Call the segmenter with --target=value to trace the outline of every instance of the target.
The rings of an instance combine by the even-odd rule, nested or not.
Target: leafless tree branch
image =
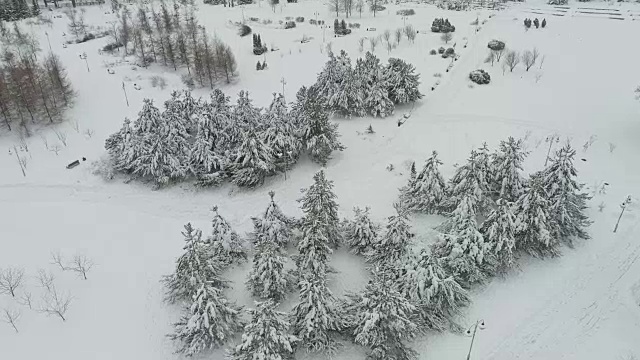
[[[22,285],[24,277],[24,269],[14,268],[7,268],[9,269],[0,270],[0,293],[10,294],[14,298],[16,289]]]
[[[56,265],[58,265],[61,269],[63,271],[68,270],[69,268],[63,265],[62,254],[61,256],[60,252],[52,252],[51,255],[51,264]]]
[[[4,315],[3,321],[11,325],[16,332],[17,333],[19,332],[16,323],[19,319],[21,315],[20,311],[15,309],[5,309],[7,308],[3,309]]]
[[[67,321],[66,320],[65,316],[71,303],[72,297],[68,294],[59,294],[55,286],[51,286],[51,290],[46,292],[42,297],[42,302],[43,304],[39,311],[48,315],[52,315],[60,317],[63,321]]]
[[[54,278],[53,274],[52,274],[48,272],[43,269],[39,269],[38,272],[37,279],[39,280],[41,287],[45,288],[47,291],[51,292],[53,288],[53,284]]]
[[[87,276],[86,274],[90,271],[94,264],[90,259],[83,255],[76,255],[73,260],[71,264],[72,265],[67,268],[78,273],[83,276],[84,279],[87,280]]]

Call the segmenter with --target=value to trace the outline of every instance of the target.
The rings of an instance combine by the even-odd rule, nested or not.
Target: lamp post
[[[84,52],[78,56],[80,57],[78,58],[85,60],[85,61],[87,68],[88,72],[90,72],[90,70],[87,59],[87,55],[86,52]]]
[[[283,76],[280,81],[282,85],[282,91],[283,99],[285,99],[285,86],[287,83]]]
[[[481,320],[477,320],[475,324],[470,327],[466,332],[467,335],[472,337],[470,345],[468,354],[466,360],[470,360],[471,356],[471,353],[477,331],[478,329],[483,330],[485,329],[485,323],[483,319],[479,319]]]
[[[50,49],[50,52],[52,52],[52,48],[50,42],[50,40],[48,32],[45,32],[46,37],[47,37],[49,49]]]
[[[622,202],[620,206],[621,208],[622,209],[616,224],[614,229],[613,232],[616,233],[621,219],[628,204],[630,204],[632,200],[631,199],[631,195],[628,195],[626,199]]]
[[[126,102],[128,107],[129,107],[129,103],[126,91],[125,84],[126,83],[122,82],[122,87],[125,97]]]

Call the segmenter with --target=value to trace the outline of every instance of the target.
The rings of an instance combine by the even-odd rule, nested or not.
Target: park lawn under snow
[[[597,194],[590,202],[592,240],[577,243],[575,249],[564,249],[564,257],[545,261],[522,259],[520,271],[473,291],[473,303],[460,323],[468,325],[483,317],[488,327],[477,336],[473,357],[485,359],[595,359],[640,356],[640,260],[638,187],[640,176],[637,155],[640,151],[640,103],[633,98],[633,91],[640,82],[640,48],[633,46],[640,22],[595,18],[547,16],[548,27],[523,31],[522,20],[533,15],[524,11],[537,4],[527,3],[494,14],[476,35],[470,21],[488,19],[488,11],[448,12],[431,6],[410,4],[418,13],[406,20],[417,29],[427,31],[434,17],[447,17],[456,27],[453,41],[461,56],[449,74],[445,70],[450,61],[428,54],[429,50],[443,45],[436,33],[417,34],[415,46],[405,40],[391,54],[414,64],[421,76],[424,99],[414,107],[399,107],[394,116],[384,119],[362,118],[336,119],[346,150],[336,154],[326,167],[327,177],[334,181],[342,217],[351,217],[353,206],[372,206],[372,217],[381,222],[392,213],[399,187],[406,183],[410,161],[420,166],[433,150],[439,151],[446,179],[453,173],[455,163],[464,163],[471,150],[486,141],[492,149],[507,136],[525,137],[530,154],[525,163],[528,173],[542,168],[548,147],[544,137],[556,133],[571,141],[583,161],[576,161],[580,179],[593,189],[603,182],[609,182],[607,194]],[[40,39],[42,48],[48,47],[44,31],[48,31],[54,52],[59,54],[79,95],[67,122],[54,128],[68,134],[68,143],[58,155],[46,150],[40,135],[51,144],[60,143],[51,127],[30,138],[26,178],[8,149],[19,142],[9,133],[0,138],[5,153],[0,159],[0,267],[23,266],[30,277],[23,290],[33,293],[35,307],[41,291],[32,277],[41,268],[54,272],[57,286],[74,297],[66,322],[28,309],[5,295],[0,296],[0,308],[20,308],[19,333],[0,322],[0,359],[36,359],[46,356],[63,359],[175,359],[174,346],[166,336],[180,312],[162,302],[161,275],[170,273],[182,246],[181,225],[190,221],[207,234],[213,204],[241,235],[251,230],[250,219],[266,207],[271,189],[285,214],[300,216],[297,200],[319,166],[303,158],[288,175],[269,178],[263,187],[251,191],[229,185],[200,191],[187,183],[156,191],[141,183],[106,182],[92,174],[91,163],[104,155],[104,138],[121,127],[124,116],[134,118],[145,96],[162,103],[173,89],[183,87],[177,75],[160,66],[134,70],[115,56],[97,55],[106,38],[62,49],[66,19],[55,19],[53,28],[30,28]],[[250,37],[240,38],[226,20],[241,21],[243,10],[199,5],[200,22],[234,48],[240,77],[222,89],[234,98],[239,89],[248,89],[257,105],[268,106],[273,92],[282,92],[281,78],[285,79],[285,96],[290,101],[299,87],[312,84],[327,58],[321,30],[306,23],[288,31],[252,24],[253,30],[281,50],[265,55],[269,68],[257,73],[251,49]],[[484,63],[487,42],[496,37],[506,42],[508,47],[520,51],[537,47],[546,60],[526,73],[521,65],[512,74]],[[393,4],[375,18],[363,14],[361,29],[346,37],[333,38],[328,28],[325,36],[335,52],[346,49],[353,60],[359,55],[357,39],[372,34],[364,28],[377,27],[377,33],[404,25]],[[445,332],[421,337],[412,344],[422,359],[449,359],[465,357],[470,338]],[[363,288],[368,277],[362,260],[341,250],[331,260],[338,273],[330,281],[336,296]],[[266,4],[245,6],[244,17],[270,18],[276,23],[287,16],[314,18],[314,11],[330,24],[334,17],[322,3],[305,1],[272,11]],[[59,251],[68,258],[80,252],[96,262],[86,281],[49,263],[51,251]],[[253,305],[244,284],[249,267],[233,267],[226,276],[235,283],[227,295],[241,305]],[[415,216],[413,222],[417,241],[432,242],[436,217]],[[487,70],[493,79],[490,85],[469,87],[468,73],[478,67]],[[629,194],[634,196],[616,235],[612,233],[621,201]],[[87,9],[88,22],[102,27],[111,17],[96,7]],[[364,350],[348,344],[336,359],[364,359]],[[151,88],[149,77],[160,73],[167,78],[167,89]],[[67,163],[85,156],[88,160],[73,170],[64,169]],[[381,43],[375,52],[384,62],[389,55]],[[395,120],[407,112],[412,115],[400,128]],[[77,54],[87,51],[90,73]],[[131,107],[126,107],[121,84],[125,82]],[[294,292],[283,306],[287,311],[298,296]],[[584,152],[581,146],[594,135],[596,141]],[[303,34],[314,38],[308,44],[300,44]],[[376,134],[363,134],[370,123]],[[222,358],[222,351],[217,351],[209,358]],[[434,92],[430,87],[438,80],[442,81]],[[143,87],[139,92],[132,88],[135,82]],[[114,75],[107,74],[107,66],[116,70]],[[86,129],[94,130],[91,137],[83,134]],[[206,88],[195,92],[206,97]]]

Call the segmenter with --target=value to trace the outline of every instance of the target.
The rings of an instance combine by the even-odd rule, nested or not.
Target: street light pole
[[[471,358],[471,353],[475,338],[478,328],[480,328],[480,330],[483,330],[485,326],[484,320],[478,320],[473,326],[468,329],[466,333],[469,335],[472,334],[472,338],[467,358],[465,359],[470,360]],[[473,328],[473,332],[471,332],[471,328]]]
[[[87,68],[88,72],[90,72],[90,70],[87,59],[87,55],[86,52],[83,52],[83,54],[79,55],[80,58],[84,60],[85,60],[85,61]]]
[[[46,38],[47,36],[48,44],[49,48],[51,53],[52,53],[52,48],[50,42],[50,40],[48,32],[45,32]]]
[[[125,87],[125,83],[123,81],[122,83],[122,87],[125,97],[126,102],[128,107],[129,107],[129,103]]]
[[[620,205],[621,209],[622,209],[616,224],[614,229],[613,232],[616,233],[621,219],[627,206],[627,205],[631,203],[631,195],[628,195],[624,202]]]

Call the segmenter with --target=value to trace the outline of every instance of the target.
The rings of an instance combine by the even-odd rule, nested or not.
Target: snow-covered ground
[[[372,35],[365,28],[375,27],[378,34],[410,23],[421,32],[412,46],[405,39],[391,54],[380,44],[375,53],[384,60],[389,56],[400,57],[415,65],[421,76],[424,99],[414,107],[397,108],[395,116],[385,119],[362,118],[336,119],[346,150],[334,156],[326,167],[327,177],[334,181],[342,217],[350,217],[353,206],[372,206],[372,214],[379,222],[392,213],[399,187],[405,184],[411,160],[420,164],[436,149],[444,162],[445,177],[485,140],[491,148],[508,136],[524,137],[531,154],[526,160],[526,172],[542,168],[548,147],[545,138],[555,133],[579,150],[578,177],[592,189],[608,181],[607,194],[596,194],[590,202],[592,239],[565,250],[562,258],[544,261],[524,259],[518,272],[474,291],[473,302],[461,323],[470,325],[482,317],[488,326],[477,335],[472,357],[479,359],[624,359],[633,355],[640,357],[640,208],[640,167],[636,158],[640,151],[640,104],[632,92],[640,83],[639,6],[634,4],[572,3],[562,16],[551,15],[557,10],[534,0],[500,11],[449,12],[427,5],[390,6],[374,18],[369,12],[352,20],[363,24],[351,35],[335,39],[328,28],[324,36],[335,52],[345,48],[354,60],[358,55],[358,38]],[[132,69],[131,64],[115,64],[119,57],[97,54],[106,38],[63,48],[66,19],[55,19],[52,28],[29,28],[47,48],[46,30],[55,53],[59,54],[79,95],[67,121],[54,129],[68,134],[68,144],[57,154],[46,150],[42,137],[51,145],[59,143],[53,128],[45,128],[29,139],[27,177],[23,177],[14,154],[7,151],[19,142],[11,133],[0,136],[0,229],[0,268],[23,267],[29,277],[22,291],[32,292],[36,308],[40,292],[34,277],[40,268],[53,272],[58,289],[70,292],[73,298],[66,322],[30,310],[6,295],[0,296],[0,308],[21,309],[17,334],[10,325],[0,322],[0,359],[37,359],[47,356],[56,359],[176,359],[173,345],[166,336],[179,311],[163,303],[160,276],[171,271],[182,246],[181,226],[189,221],[207,233],[211,207],[215,204],[240,234],[251,230],[250,219],[268,204],[267,192],[274,189],[277,201],[285,213],[298,216],[299,189],[308,186],[319,166],[304,159],[286,176],[272,177],[261,188],[246,191],[229,185],[203,191],[186,184],[155,191],[140,183],[107,182],[92,173],[91,163],[104,155],[104,138],[119,128],[125,116],[134,118],[145,96],[162,102],[173,88],[183,88],[178,75],[164,68]],[[273,10],[265,2],[240,8],[199,5],[198,16],[203,24],[232,47],[238,61],[239,78],[223,90],[232,96],[246,88],[257,105],[268,106],[273,92],[282,92],[281,78],[285,78],[285,95],[290,101],[299,87],[311,84],[327,59],[322,29],[305,23],[289,30],[249,23],[267,42],[281,49],[266,55],[268,70],[257,72],[249,36],[241,39],[227,21],[253,17],[278,21],[289,15],[323,19],[330,23],[335,18],[321,1],[302,0]],[[489,39],[503,39],[509,48],[520,51],[537,47],[546,60],[527,72],[520,66],[512,73],[484,63]],[[459,334],[443,333],[420,337],[413,345],[423,359],[452,359],[465,357],[471,339]],[[332,279],[332,288],[338,296],[363,287],[367,276],[360,258],[338,252],[331,260],[340,273]],[[428,31],[434,17],[446,17],[457,27],[453,41],[461,56],[449,73],[445,71],[450,61],[427,53],[443,45],[438,35]],[[89,256],[96,263],[86,281],[49,263],[52,250],[70,258],[77,253]],[[228,295],[240,304],[250,306],[252,301],[243,285],[247,268],[234,268],[227,277],[236,283]],[[489,72],[493,81],[489,85],[469,87],[468,73],[479,67]],[[108,27],[107,8],[87,7],[88,23]],[[420,241],[428,241],[433,218],[417,217],[412,220]],[[579,7],[620,9],[622,20],[585,13]],[[547,28],[523,30],[524,17],[547,17]],[[616,234],[612,233],[622,202],[629,193],[634,197]],[[363,349],[349,346],[336,357],[340,359],[364,359]],[[165,90],[151,87],[149,78],[160,73],[169,83]],[[414,8],[417,14],[404,20],[395,13],[397,8]],[[65,164],[84,156],[89,160],[69,171]],[[399,128],[395,120],[405,112],[413,115]],[[477,34],[470,22],[488,20]],[[89,72],[78,54],[88,53]],[[131,104],[127,108],[122,89],[123,81]],[[303,34],[314,38],[308,43],[300,44]],[[583,146],[590,138],[596,141],[585,151]],[[370,123],[376,134],[363,134]],[[196,90],[197,95],[207,96],[207,90]],[[431,87],[438,80],[442,83],[432,92]],[[223,358],[220,351],[211,358]]]

